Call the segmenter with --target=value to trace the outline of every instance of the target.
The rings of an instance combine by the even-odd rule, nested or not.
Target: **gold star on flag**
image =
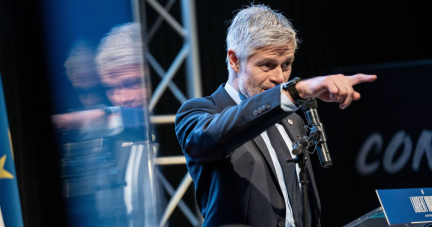
[[[9,172],[4,169],[4,165],[6,160],[6,154],[4,155],[0,158],[0,180],[4,178],[5,179],[13,179],[13,175]]]

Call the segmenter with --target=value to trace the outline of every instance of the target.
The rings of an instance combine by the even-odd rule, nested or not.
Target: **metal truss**
[[[145,10],[148,5],[160,15],[149,30],[144,33],[144,39],[147,45],[149,44],[164,20],[183,39],[183,46],[167,70],[165,71],[145,46],[145,56],[149,65],[153,68],[156,73],[162,80],[153,91],[149,104],[150,113],[167,90],[171,91],[176,98],[181,104],[189,99],[203,96],[202,95],[200,72],[198,44],[195,10],[195,4],[194,0],[180,0],[182,20],[181,25],[169,12],[176,0],[168,0],[164,7],[157,0],[132,0],[134,12],[135,20],[142,23],[147,19],[139,15],[146,15]],[[160,227],[165,226],[174,209],[178,206],[183,213],[188,219],[192,226],[200,226],[202,222],[202,218],[196,216],[181,199],[192,182],[192,179],[187,172],[178,187],[174,189],[161,172],[156,170],[155,174],[157,178],[171,197],[159,223]],[[186,69],[186,76],[187,96],[181,91],[173,81],[174,77],[183,63],[185,63]],[[156,158],[155,165],[184,165],[186,162],[183,154],[178,156],[162,157]],[[170,114],[151,116],[150,120],[152,124],[173,124],[175,120],[175,113]]]

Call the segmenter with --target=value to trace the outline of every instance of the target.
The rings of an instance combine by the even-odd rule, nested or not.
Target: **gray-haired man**
[[[145,107],[147,96],[146,92],[148,84],[143,82],[144,75],[143,66],[142,48],[140,24],[136,23],[127,23],[113,28],[107,36],[102,39],[98,49],[96,60],[101,79],[107,90],[107,96],[113,105],[128,108],[140,108]]]
[[[282,143],[292,151],[292,144],[298,140],[297,135],[305,135],[302,119],[294,112],[298,109],[297,100],[316,97],[324,101],[340,103],[340,108],[345,109],[352,101],[360,98],[360,94],[352,89],[354,84],[376,80],[376,76],[359,74],[353,76],[335,75],[324,77],[319,77],[290,84],[290,89],[284,90],[280,85],[288,82],[297,46],[296,32],[284,16],[263,5],[253,5],[238,12],[229,28],[227,38],[227,59],[229,75],[227,83],[222,85],[217,91],[210,96],[188,101],[179,109],[176,120],[176,134],[187,160],[188,170],[194,181],[198,206],[204,218],[204,226],[303,226],[302,208],[298,205],[299,195],[289,189],[296,186],[298,191],[297,171],[292,177],[286,174],[284,163],[279,156],[274,137],[281,137]],[[308,162],[307,171],[310,184],[309,197],[312,226],[320,226],[320,205],[311,165]]]

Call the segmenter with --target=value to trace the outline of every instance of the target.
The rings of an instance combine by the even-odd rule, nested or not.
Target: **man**
[[[53,116],[54,124],[66,142],[63,153],[75,155],[66,155],[62,162],[67,167],[64,176],[71,217],[69,221],[78,226],[128,226],[132,225],[147,226],[154,226],[157,221],[157,212],[159,199],[154,193],[158,187],[153,180],[148,163],[154,158],[151,143],[144,116],[148,116],[146,105],[148,86],[143,68],[142,46],[140,24],[136,23],[127,23],[115,27],[100,41],[95,58],[75,58],[69,65],[77,61],[85,66],[95,63],[102,83],[113,106],[97,105],[88,106],[85,111],[78,111]],[[80,74],[78,80],[70,80],[74,82],[81,82],[80,87],[90,86],[93,78],[88,78],[89,74]],[[84,217],[82,221],[74,217]],[[87,205],[80,201],[88,201]]]
[[[302,120],[295,112],[298,108],[297,101],[311,97],[316,97],[324,101],[340,103],[341,110],[348,107],[352,101],[360,98],[360,94],[351,87],[357,83],[374,81],[377,76],[360,74],[352,76],[335,75],[288,83],[288,90],[282,89],[281,84],[288,82],[297,45],[296,33],[289,22],[282,14],[272,11],[269,7],[262,5],[252,5],[237,13],[228,30],[227,43],[228,83],[224,84],[210,96],[191,100],[182,105],[176,117],[176,134],[185,155],[189,172],[194,181],[198,206],[204,218],[203,226],[303,226],[303,217],[297,176],[299,167],[287,164],[281,156],[291,152],[293,143],[298,140],[297,136],[305,134]],[[309,184],[310,209],[312,226],[320,226],[320,205],[311,165],[307,163],[307,169]],[[284,145],[290,150],[285,153],[280,152]]]
[[[107,96],[113,105],[129,108],[142,108],[146,107],[148,97],[147,93],[150,85],[147,81],[142,81],[148,79],[144,76],[143,64],[141,36],[140,24],[136,23],[128,23],[113,28],[108,35],[101,40],[96,58],[96,63],[103,83],[107,89]]]
[[[138,140],[143,140],[144,132],[144,115],[148,115],[147,110],[147,103],[149,87],[148,76],[144,74],[140,24],[136,23],[125,23],[112,28],[110,32],[101,40],[97,50],[96,56],[88,50],[88,47],[84,46],[82,42],[78,42],[71,54],[71,56],[65,64],[69,78],[77,90],[86,90],[87,94],[98,83],[102,83],[106,96],[113,106],[108,108],[101,99],[97,99],[85,100],[80,96],[86,111],[77,111],[53,116],[54,125],[58,131],[71,131],[78,130],[89,135],[87,137],[110,136],[120,133],[118,131],[128,131],[128,137]],[[131,130],[140,130],[132,134]],[[96,69],[92,68],[95,64]],[[98,78],[94,77],[97,74]]]
[[[99,76],[96,69],[94,48],[90,40],[80,39],[79,41],[75,42],[70,51],[67,59],[64,65],[65,67],[67,76],[78,96],[84,109],[95,108],[95,106],[103,104],[108,105],[109,102],[107,98]]]

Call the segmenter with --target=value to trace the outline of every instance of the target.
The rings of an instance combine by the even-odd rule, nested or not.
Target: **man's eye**
[[[286,70],[288,70],[290,68],[291,64],[291,62],[287,62],[283,64],[282,63],[282,68]]]
[[[126,88],[131,89],[136,89],[141,88],[141,82],[137,81],[138,82],[127,83],[123,86]]]
[[[266,69],[271,69],[272,68],[272,64],[270,63],[266,63],[261,66]]]

